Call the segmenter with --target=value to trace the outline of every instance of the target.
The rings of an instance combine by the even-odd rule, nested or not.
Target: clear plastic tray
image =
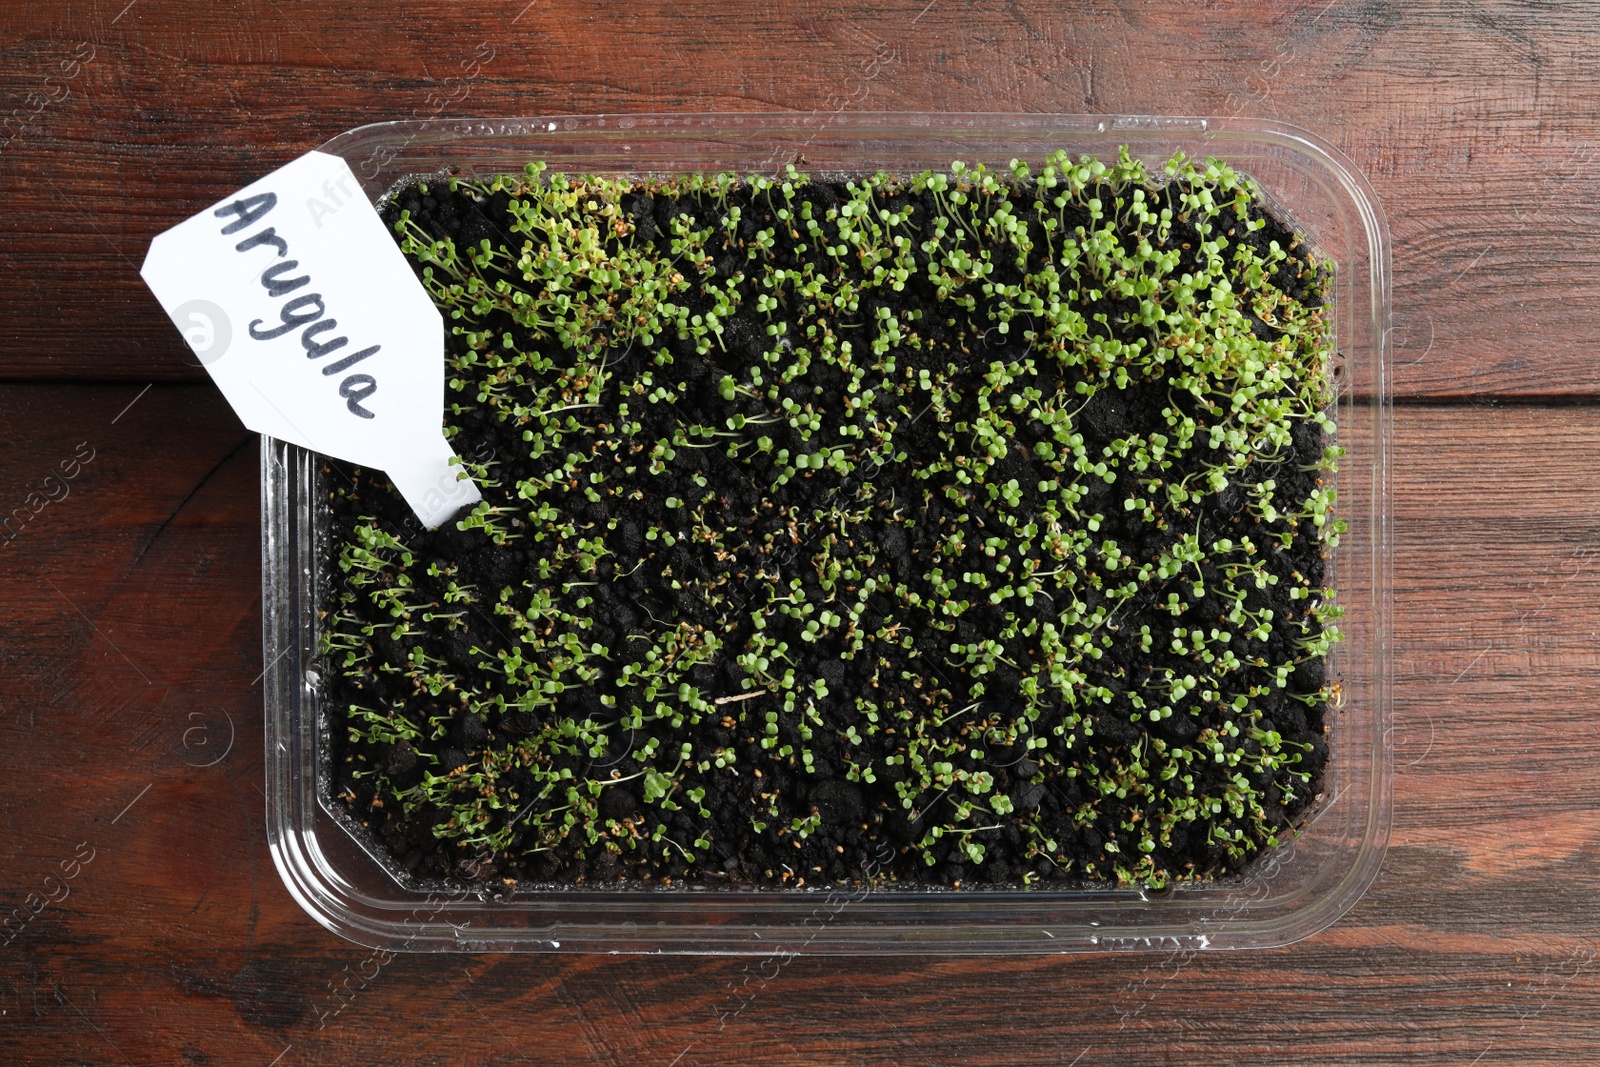
[[[1222,157],[1253,179],[1335,267],[1339,443],[1347,449],[1337,480],[1341,513],[1349,525],[1329,572],[1346,612],[1330,667],[1343,701],[1332,709],[1325,791],[1303,833],[1258,860],[1241,876],[1154,893],[1133,889],[996,891],[616,889],[521,890],[506,899],[480,889],[430,893],[403,887],[341,826],[321,781],[327,729],[315,689],[316,610],[321,594],[316,455],[266,437],[262,449],[267,817],[271,853],[292,895],[320,924],[356,942],[389,950],[657,952],[772,955],[797,952],[1011,954],[1134,949],[1171,951],[1278,946],[1306,937],[1335,922],[1372,883],[1386,848],[1391,814],[1390,648],[1391,561],[1387,339],[1390,311],[1390,235],[1368,183],[1337,150],[1309,133],[1276,122],[1230,119],[1008,115],[697,115],[394,122],[363,126],[336,137],[321,149],[345,157],[374,201],[408,175],[448,170],[465,175],[517,171],[529,160],[547,160],[551,170],[636,175],[693,170],[774,171],[791,160],[816,175],[914,171],[962,160],[1002,167],[1013,157],[1033,161],[1058,148],[1114,158],[1120,145],[1153,164],[1177,151]]]

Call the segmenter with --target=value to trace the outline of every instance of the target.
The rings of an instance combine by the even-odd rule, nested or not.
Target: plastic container
[[[396,122],[357,127],[322,148],[346,158],[374,201],[409,174],[492,174],[544,159],[552,170],[630,175],[694,170],[772,171],[793,160],[815,175],[915,171],[959,160],[1002,167],[1013,157],[1034,160],[1057,148],[1112,158],[1122,144],[1148,163],[1161,163],[1175,151],[1222,157],[1256,181],[1273,205],[1334,263],[1339,442],[1347,449],[1338,478],[1340,512],[1350,527],[1328,571],[1346,612],[1329,666],[1343,702],[1329,713],[1331,755],[1323,794],[1302,834],[1257,860],[1240,876],[1153,893],[1134,889],[993,891],[618,889],[521,890],[505,899],[482,889],[429,893],[404,888],[343,827],[323,786],[325,723],[315,691],[316,610],[321,594],[316,456],[266,437],[262,449],[267,816],[271,853],[292,895],[320,924],[356,942],[387,950],[668,952],[779,955],[798,952],[1012,954],[1131,949],[1172,951],[1279,946],[1306,937],[1336,921],[1372,883],[1386,848],[1391,814],[1391,562],[1387,337],[1390,314],[1390,237],[1369,185],[1337,150],[1307,133],[1279,123],[1238,119],[1005,115],[703,115]]]

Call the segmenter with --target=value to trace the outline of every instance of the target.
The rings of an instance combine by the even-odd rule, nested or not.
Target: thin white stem
[[[768,690],[763,689],[752,692],[735,696],[726,696],[715,698],[711,703],[717,706],[739,702],[766,695],[771,695]]]

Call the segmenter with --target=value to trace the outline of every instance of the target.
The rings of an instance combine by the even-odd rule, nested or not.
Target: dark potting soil
[[[604,552],[540,573],[549,548],[521,535],[499,544],[483,528],[423,530],[383,473],[328,462],[330,614],[344,613],[347,629],[367,627],[357,667],[330,651],[323,698],[332,718],[331,791],[414,879],[530,884],[826,885],[859,881],[970,887],[1126,879],[1140,858],[1138,829],[1163,807],[1160,781],[1120,803],[1101,785],[1141,760],[1220,736],[1236,711],[1198,692],[1173,700],[1179,713],[1152,723],[1133,697],[1150,677],[1195,675],[1199,660],[1184,635],[1217,626],[1232,578],[1211,561],[1144,584],[1103,626],[1112,639],[1083,681],[1111,694],[1074,708],[1058,696],[1036,700],[1029,733],[1018,733],[1031,637],[1009,638],[978,695],[950,648],[991,639],[1019,615],[1052,618],[1062,606],[1041,595],[1032,608],[979,595],[944,627],[907,625],[849,657],[848,632],[875,633],[906,618],[907,593],[929,605],[945,598],[929,575],[993,572],[994,510],[1038,514],[1050,426],[1021,417],[987,480],[1015,484],[1017,497],[985,508],[951,503],[957,470],[915,477],[950,450],[950,425],[976,416],[984,376],[996,362],[1019,367],[1031,348],[1020,327],[1000,334],[986,305],[955,309],[921,273],[896,292],[876,288],[831,324],[842,335],[875,322],[880,306],[920,322],[921,346],[896,349],[901,370],[942,375],[955,399],[949,414],[914,409],[896,416],[893,456],[846,471],[806,470],[774,487],[775,453],[808,454],[818,446],[781,418],[758,425],[771,449],[730,459],[722,447],[679,447],[664,469],[608,462],[604,496],[564,493],[561,518],[604,543]],[[669,440],[685,426],[723,427],[731,412],[769,421],[785,399],[821,411],[850,411],[851,374],[821,359],[779,389],[779,400],[724,392],[769,350],[774,322],[798,339],[814,324],[791,305],[758,314],[753,279],[709,352],[669,331],[654,344],[619,344],[606,352],[606,373],[626,384],[646,372],[673,392],[671,403],[648,403],[618,387],[593,410],[575,410],[559,455],[531,456],[522,423],[477,393],[471,337],[451,332],[446,351],[464,388],[447,393],[447,422],[460,455],[479,466],[485,500],[510,514],[528,510],[516,486],[562,481],[564,454]],[[1293,589],[1323,586],[1325,546],[1309,519],[1264,521],[1244,487],[1273,479],[1278,500],[1304,501],[1320,483],[1323,429],[1301,418],[1286,448],[1257,460],[1183,511],[1207,542],[1253,538],[1276,585],[1247,589],[1246,608],[1275,622],[1264,641],[1235,632],[1233,691],[1251,691],[1251,722],[1303,755],[1293,769],[1193,760],[1189,794],[1222,798],[1242,774],[1262,808],[1253,825],[1291,831],[1319,790],[1326,758],[1322,660],[1297,660],[1296,639],[1321,630]],[[500,664],[519,644],[538,588],[589,620],[580,643],[609,650],[591,684],[564,683],[550,699],[531,706]],[[683,673],[709,710],[632,728],[604,697],[683,623],[720,637],[721,651]],[[622,198],[634,241],[670,259],[674,217],[716,221],[737,204],[746,221],[732,238],[707,248],[719,281],[745,269],[744,244],[773,222],[771,204],[741,186],[728,195],[639,193]],[[383,211],[457,247],[521,246],[508,193],[445,189],[404,189]],[[1176,400],[1162,375],[1114,386],[1094,381],[1073,423],[1090,458],[1127,437],[1167,427]],[[988,774],[991,811],[929,841],[929,827],[954,821],[955,796],[902,797],[908,766],[883,760],[913,730],[940,737],[951,774]],[[1134,475],[1122,469],[1113,484],[1088,476],[1078,514],[1100,516],[1094,537],[1144,564],[1170,553],[1186,530],[1126,508]],[[1210,829],[1227,816],[1208,812],[1161,835],[1143,869],[1153,883],[1237,871],[1271,842],[1230,849]],[[880,580],[856,622],[808,640],[805,619],[772,610],[771,593],[797,582],[808,604],[831,603],[826,560],[857,561],[851,591],[871,575]],[[376,604],[335,563],[360,526],[388,532],[398,547],[374,550],[406,575],[404,597]],[[1228,245],[1292,250],[1271,280],[1288,297],[1316,307],[1315,269],[1286,226],[1250,206],[1263,228],[1226,234]],[[785,643],[795,679],[813,713],[790,712],[736,660],[757,629]],[[568,783],[605,780],[588,818],[614,830],[533,834],[528,807],[560,808],[565,789],[545,785],[562,768]],[[486,822],[466,833],[462,805],[438,802],[428,782],[477,773],[496,797],[475,809]],[[521,350],[549,352],[560,371],[562,346],[496,309],[479,328]],[[1072,393],[1086,371],[1040,358],[1013,387]],[[1084,304],[1126,340],[1150,331],[1124,322],[1138,301],[1105,297]],[[850,198],[842,183],[805,183],[795,197],[821,216]],[[1175,274],[1197,269],[1201,235],[1179,220],[1162,246],[1181,251]],[[409,729],[345,729],[350,706],[405,718]],[[940,211],[934,197],[888,190],[882,203],[927,219]],[[861,698],[874,708],[919,708],[916,720],[886,719],[864,736]],[[587,722],[603,748],[559,741],[559,722]],[[1168,481],[1217,459],[1202,434]],[[699,759],[731,752],[730,767],[674,769],[682,743]],[[536,738],[543,777],[489,753],[524,753]],[[673,811],[650,792],[651,769],[675,779]],[[790,265],[807,259],[779,229],[773,260]],[[413,632],[397,643],[390,635],[402,601]],[[694,540],[696,525],[728,532],[718,545]],[[1085,612],[1106,601],[1105,589],[1080,589]],[[697,316],[713,309],[709,296],[681,298]],[[1268,536],[1299,524],[1287,549]],[[473,602],[452,602],[451,588],[476,589]],[[645,735],[667,739],[655,752],[642,749]],[[1271,666],[1294,664],[1283,686]],[[762,745],[775,711],[776,745]],[[1080,726],[1053,730],[1076,709]]]

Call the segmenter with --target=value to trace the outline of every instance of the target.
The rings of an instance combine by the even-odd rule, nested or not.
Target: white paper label
[[[482,497],[461,471],[442,432],[444,376],[443,319],[342,158],[313,151],[154,238],[140,273],[246,426],[342,460],[385,471],[422,522],[431,529]]]

